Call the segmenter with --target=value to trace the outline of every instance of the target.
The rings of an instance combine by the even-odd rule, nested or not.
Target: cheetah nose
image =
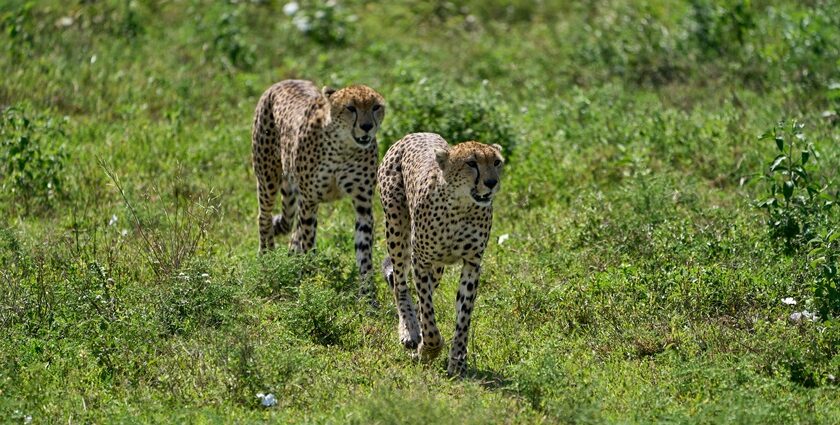
[[[360,125],[360,127],[363,131],[369,131],[373,128],[373,124],[371,123],[367,123]]]
[[[495,187],[497,183],[498,183],[496,179],[488,179],[484,180],[485,187],[486,186],[491,189]]]

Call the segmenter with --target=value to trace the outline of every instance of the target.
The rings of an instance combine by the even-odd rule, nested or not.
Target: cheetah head
[[[374,90],[364,85],[354,85],[337,90],[325,86],[322,91],[325,97],[329,100],[331,107],[331,115],[333,122],[344,136],[342,138],[361,148],[368,148],[376,139],[376,133],[380,126],[385,114],[384,98]]]
[[[462,199],[469,200],[482,207],[490,206],[495,195],[500,187],[499,182],[504,160],[501,153],[502,147],[496,144],[488,145],[473,141],[467,141],[446,149],[436,150],[436,159],[444,173],[445,180],[455,188],[455,196]]]

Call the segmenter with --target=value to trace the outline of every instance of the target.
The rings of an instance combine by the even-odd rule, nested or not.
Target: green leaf
[[[825,257],[819,257],[813,260],[812,260],[810,264],[812,268],[815,268],[821,264],[825,263],[826,259]]]
[[[775,160],[771,163],[770,168],[771,172],[776,170],[787,158],[785,155],[780,155],[775,158]]]
[[[788,180],[784,182],[783,190],[783,194],[786,200],[790,199],[794,189],[794,183],[792,180]]]
[[[772,129],[766,131],[759,136],[758,137],[759,140],[762,140],[767,139],[774,135],[774,130]]]
[[[775,138],[775,142],[778,149],[783,152],[784,148],[784,140],[782,137],[778,136],[776,137]]]
[[[801,153],[801,163],[802,165],[806,164],[810,156],[810,152],[806,150],[803,150]]]
[[[758,203],[757,206],[760,208],[766,207],[774,204],[776,200],[775,198],[768,198]]]
[[[808,176],[805,170],[801,167],[797,166],[798,167],[794,167],[792,171],[799,176],[807,181],[808,180]]]

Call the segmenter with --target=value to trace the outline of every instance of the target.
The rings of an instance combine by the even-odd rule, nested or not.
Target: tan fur
[[[289,233],[296,219],[296,229],[290,241],[290,249],[295,252],[306,252],[314,247],[319,203],[330,201],[346,196],[352,196],[357,214],[355,230],[356,259],[362,281],[361,289],[367,292],[370,272],[372,266],[371,251],[373,222],[371,208],[372,195],[376,182],[377,145],[375,136],[384,117],[385,107],[383,98],[371,88],[359,85],[337,90],[318,90],[312,82],[300,80],[287,80],[275,84],[265,91],[258,103],[255,113],[252,134],[253,167],[256,175],[259,206],[260,253],[273,249],[275,235]],[[273,212],[278,189],[282,195],[282,213],[275,216]]]
[[[492,200],[499,189],[500,174],[504,160],[499,145],[487,145],[470,141],[450,147],[441,136],[431,133],[417,133],[405,136],[388,150],[378,171],[381,199],[385,211],[386,233],[389,256],[383,264],[383,271],[397,303],[399,319],[398,331],[401,343],[408,348],[416,348],[421,359],[432,360],[442,350],[443,342],[435,323],[432,295],[447,264],[462,262],[461,282],[456,299],[457,315],[455,333],[450,351],[448,372],[456,376],[466,371],[467,338],[471,313],[477,291],[481,260],[492,224]],[[419,321],[407,285],[408,263],[413,266],[419,302]]]

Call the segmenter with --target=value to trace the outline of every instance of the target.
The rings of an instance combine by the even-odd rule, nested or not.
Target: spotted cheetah
[[[320,92],[312,82],[300,80],[285,80],[273,85],[264,92],[257,105],[253,122],[252,137],[253,166],[256,175],[259,210],[259,253],[274,249],[274,236],[290,232],[297,215],[297,226],[290,240],[291,252],[307,252],[314,247],[319,203],[336,200],[344,196],[352,197],[356,213],[355,232],[356,262],[362,282],[359,289],[364,293],[370,290],[371,250],[373,223],[371,202],[376,180],[377,147],[376,136],[385,114],[385,105],[382,96],[368,86],[356,85],[337,90],[324,87]],[[282,214],[273,215],[273,211],[278,190],[282,195]]]
[[[429,361],[438,356],[444,344],[436,326],[432,295],[447,264],[463,262],[456,302],[456,326],[450,351],[447,370],[450,375],[463,375],[466,369],[467,340],[471,314],[477,291],[481,260],[492,224],[492,201],[499,189],[499,179],[504,161],[501,146],[469,141],[450,147],[440,135],[432,133],[416,133],[405,136],[388,150],[378,171],[381,198],[385,214],[388,256],[383,263],[383,272],[396,301],[399,319],[398,330],[400,341],[407,349],[416,349],[421,360]],[[415,285],[419,298],[419,323],[407,285],[407,265],[410,260],[413,267]]]

